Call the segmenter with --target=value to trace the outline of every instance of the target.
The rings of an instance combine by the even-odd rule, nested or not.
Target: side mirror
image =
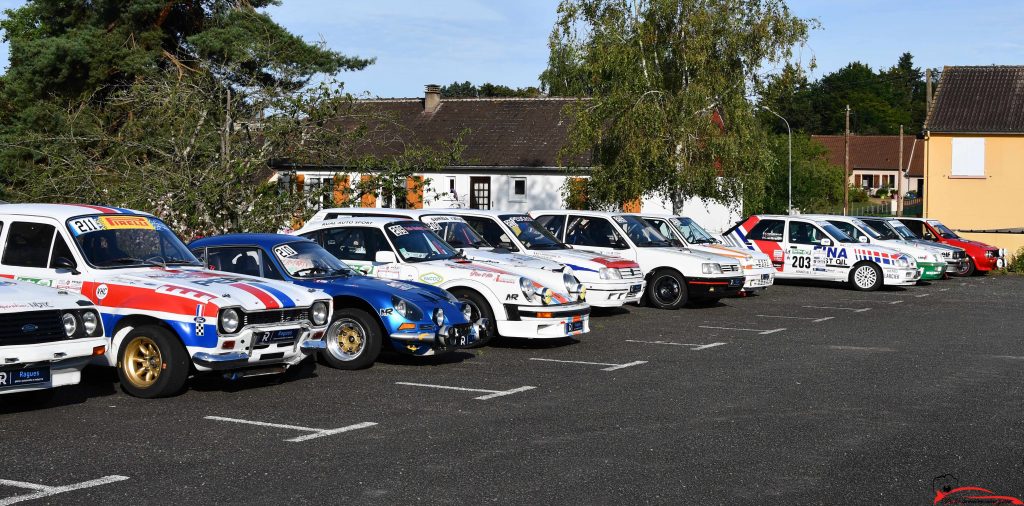
[[[396,255],[393,251],[387,250],[383,250],[381,251],[377,251],[375,255],[375,263],[381,263],[386,264],[397,263],[398,260]]]
[[[832,246],[832,242],[831,240],[827,238],[822,238],[824,239],[821,239],[819,244],[822,246]]]
[[[58,269],[63,269],[69,271],[72,275],[76,275],[80,274],[74,262],[66,257],[59,257],[54,260],[54,267]]]
[[[859,235],[858,240],[860,243],[867,243],[869,242],[868,237],[864,236],[860,236]]]

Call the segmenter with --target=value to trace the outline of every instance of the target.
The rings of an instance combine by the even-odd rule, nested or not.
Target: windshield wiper
[[[485,240],[481,240],[474,242],[471,246],[476,248],[485,247],[490,247],[490,244]]]
[[[104,265],[119,264],[123,265],[132,264],[144,264],[161,267],[166,267],[166,263],[157,261],[150,259],[143,259],[132,257],[121,257],[113,259],[104,262]]]

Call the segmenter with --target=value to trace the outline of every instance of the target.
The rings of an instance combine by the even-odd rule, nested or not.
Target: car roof
[[[357,217],[342,217],[332,218],[328,220],[309,222],[298,231],[320,228],[324,226],[345,225],[359,224],[364,225],[383,226],[390,223],[412,221],[418,221],[411,218],[406,218],[386,216],[361,216]]]
[[[261,233],[240,233],[236,234],[229,234],[207,237],[190,242],[189,247],[239,246],[247,246],[254,245],[262,247],[272,247],[283,243],[298,242],[313,242],[303,237],[283,234]]]
[[[614,216],[629,215],[632,213],[602,211],[580,210],[556,209],[550,210],[534,210],[530,211],[531,215],[535,214],[539,215],[544,214],[571,214],[587,216],[596,216],[609,218]]]
[[[440,211],[456,215],[467,215],[486,216],[498,218],[503,215],[519,215],[528,216],[528,213],[524,211],[496,210],[487,210],[463,208],[449,208],[447,209],[440,209]],[[437,209],[433,209],[433,211],[437,211]]]
[[[77,216],[101,214],[108,215],[140,215],[152,217],[153,215],[145,212],[123,208],[82,204],[60,204],[38,203],[21,203],[19,204],[0,204],[0,214],[21,215],[30,216],[49,217],[61,220],[66,220]]]

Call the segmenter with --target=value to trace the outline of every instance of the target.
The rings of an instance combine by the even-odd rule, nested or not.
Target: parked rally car
[[[331,254],[362,271],[377,277],[388,279],[418,281],[446,289],[471,307],[471,320],[483,318],[487,321],[486,331],[477,344],[484,344],[497,335],[528,338],[560,338],[588,333],[590,307],[583,299],[583,285],[570,287],[569,293],[563,293],[530,279],[493,266],[472,261],[463,257],[421,222],[391,218],[361,217],[311,222],[296,233],[320,243]]]
[[[279,373],[326,346],[321,339],[330,319],[331,299],[322,292],[278,281],[205,272],[199,262],[161,220],[145,213],[118,208],[78,205],[39,204],[0,204],[0,220],[5,224],[0,242],[5,245],[0,274],[81,293],[98,306],[108,341],[105,364],[117,368],[123,390],[133,395],[147,398],[170,395],[182,389],[192,369],[200,372],[222,371],[234,377],[258,374]]]
[[[377,216],[421,221],[453,248],[460,251],[465,257],[476,262],[491,265],[528,278],[550,287],[564,287],[564,291],[568,292],[581,284],[573,269],[561,263],[546,259],[519,254],[503,248],[496,247],[490,243],[475,230],[461,217],[438,210],[431,209],[425,210],[379,208],[335,208],[320,211],[311,218],[311,222],[342,217],[372,217]]]
[[[644,291],[645,283],[639,264],[631,260],[573,248],[561,241],[527,214],[510,212],[469,209],[448,209],[441,211],[461,217],[490,243],[510,251],[563,264],[570,267],[586,288],[586,300],[591,306],[604,307],[618,307],[626,303],[639,301]]]
[[[875,244],[887,247],[914,258],[921,271],[921,280],[932,280],[941,279],[946,275],[947,264],[940,251],[934,248],[920,245],[907,241],[886,239],[866,223],[858,218],[847,216],[825,215],[804,215],[804,216],[827,221],[851,237],[864,244]]]
[[[627,214],[590,211],[549,210],[545,211],[531,211],[531,215],[560,240],[577,248],[634,261],[639,264],[647,282],[646,299],[652,306],[664,309],[677,309],[691,301],[708,302],[739,293],[745,282],[739,263],[734,259],[715,254],[689,251],[676,246],[656,229],[641,218]]]
[[[926,240],[917,236],[901,222],[894,218],[872,217],[858,217],[865,223],[878,233],[883,239],[908,241],[913,244],[926,246],[937,250],[947,265],[946,274],[959,274],[964,272],[968,265],[967,255],[964,249],[946,244]]]
[[[677,240],[685,248],[692,251],[717,254],[737,260],[742,267],[745,281],[742,291],[749,293],[765,290],[774,283],[775,270],[769,257],[761,252],[738,248],[728,247],[690,218],[679,216],[651,214],[636,214],[655,227],[666,237]]]
[[[310,240],[289,235],[263,234],[233,234],[197,240],[189,245],[192,251],[209,269],[287,281],[304,287],[321,289],[334,298],[334,314],[325,336],[327,348],[319,353],[327,364],[340,369],[356,369],[370,366],[376,359],[386,338],[395,350],[416,355],[428,355],[471,345],[478,339],[478,327],[468,320],[470,308],[443,289],[411,281],[382,280],[361,275]]]
[[[95,355],[104,355],[107,344],[99,314],[93,304],[77,294],[22,282],[0,280],[0,394],[26,394],[36,400],[44,400],[50,396],[54,387],[79,384],[81,371]]]
[[[927,240],[958,247],[963,248],[968,255],[967,264],[963,271],[957,274],[968,276],[978,273],[984,273],[996,269],[1003,269],[1006,265],[1006,251],[981,242],[963,238],[947,227],[938,220],[930,219],[900,217],[899,220],[915,234]]]
[[[861,244],[827,221],[801,216],[769,215],[754,215],[732,227],[722,235],[735,246],[741,246],[768,254],[778,272],[777,278],[823,280],[849,283],[855,289],[865,291],[876,290],[884,284],[903,286],[916,284],[922,274],[915,260],[909,256],[884,246]]]

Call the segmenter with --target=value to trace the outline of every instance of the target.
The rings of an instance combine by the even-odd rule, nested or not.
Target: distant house
[[[570,176],[558,159],[558,153],[567,141],[569,121],[562,114],[563,108],[576,99],[563,98],[443,98],[437,86],[429,85],[423,98],[360,100],[357,105],[393,116],[402,129],[401,133],[371,146],[372,154],[385,157],[399,153],[409,141],[428,146],[438,146],[463,134],[462,143],[465,147],[460,163],[416,176],[426,178],[426,185],[409,180],[407,195],[364,195],[359,204],[369,207],[457,207],[517,211],[566,208],[565,182]],[[297,178],[305,187],[326,184],[346,186],[360,175],[344,167],[280,164],[273,167],[281,177]],[[683,212],[711,229],[721,231],[740,218],[741,202],[729,206],[692,199],[685,203]],[[623,204],[626,211],[671,212],[671,203],[653,198]],[[586,177],[585,167],[581,176]]]
[[[851,135],[849,150],[851,174],[849,185],[867,190],[872,194],[881,187],[896,189],[898,171],[901,167],[905,173],[902,185],[903,193],[911,190],[921,194],[923,177],[923,143],[914,136],[903,136],[903,159],[901,163],[899,159],[899,135]],[[843,135],[812,135],[812,139],[826,148],[829,162],[840,167],[845,167],[845,139]]]
[[[1012,254],[1024,244],[1024,234],[1011,232],[1024,226],[1024,87],[1024,66],[952,66],[944,68],[925,125],[925,190],[924,217],[939,219],[952,229],[964,232],[967,237],[1007,249]]]

